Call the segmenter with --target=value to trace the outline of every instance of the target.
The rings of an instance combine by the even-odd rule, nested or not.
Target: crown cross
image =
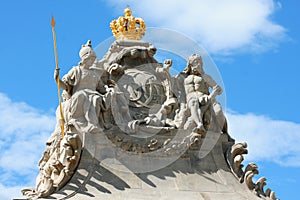
[[[113,20],[110,24],[110,27],[115,38],[121,40],[140,40],[143,36],[144,35],[146,30],[146,26],[144,20],[141,18],[136,18],[132,16],[132,12],[128,6],[124,11],[124,16],[120,16],[117,20]]]

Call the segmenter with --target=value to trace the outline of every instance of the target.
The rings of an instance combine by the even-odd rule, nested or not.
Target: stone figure
[[[173,81],[170,73],[169,70],[172,65],[172,60],[168,59],[166,60],[165,60],[163,65],[158,65],[156,68],[156,74],[162,82],[161,83],[164,88],[165,92],[166,99],[162,105],[161,105],[159,110],[155,113],[151,114],[147,117],[145,119],[146,124],[148,124],[156,126],[175,126],[173,121],[174,115],[174,111],[178,106],[178,100],[174,93]]]
[[[164,86],[165,90],[165,94],[167,99],[175,98],[174,93],[174,89],[171,75],[169,71],[169,70],[172,65],[172,60],[170,59],[166,59],[168,60],[165,60],[163,65],[162,67],[158,66],[156,68],[156,72],[158,76],[160,76],[161,81],[162,79],[162,85]]]
[[[187,107],[190,112],[190,116],[185,124],[185,128],[194,128],[194,131],[201,134],[207,131],[211,120],[212,105],[213,105],[216,96],[222,93],[222,89],[215,81],[212,77],[206,74],[203,69],[203,62],[201,56],[197,54],[192,54],[187,61],[187,66],[183,73],[187,76],[184,80],[184,91],[185,89]],[[212,88],[212,92],[209,91],[210,88]]]
[[[62,138],[62,132],[61,127],[62,123],[59,105],[56,111],[56,125],[54,131],[46,142],[46,148],[41,159],[38,164],[40,172],[36,180],[36,188],[26,188],[22,190],[23,195],[31,197],[46,197],[54,191],[62,186],[70,179],[74,172],[74,171],[78,164],[80,157],[81,153],[82,145],[81,139],[77,133],[72,133],[68,132]],[[65,90],[62,94],[63,101],[62,106],[63,113],[66,113],[69,108],[70,98],[68,93]]]
[[[69,93],[70,97],[70,104],[68,113],[66,113],[68,121],[67,122],[69,128],[73,127],[78,131],[82,133],[92,133],[101,132],[105,126],[105,122],[103,118],[103,113],[107,108],[106,104],[110,102],[105,98],[109,96],[101,78],[102,71],[97,65],[97,59],[96,55],[91,46],[91,41],[89,41],[84,45],[83,45],[79,53],[81,60],[78,66],[73,67],[61,80],[58,77],[58,70],[55,71],[54,76],[56,82],[60,81],[61,88],[65,90]]]

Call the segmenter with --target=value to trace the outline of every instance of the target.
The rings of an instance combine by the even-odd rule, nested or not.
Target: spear
[[[62,105],[62,103],[60,91],[60,80],[58,75],[56,81],[58,85],[58,93],[59,105],[60,117],[60,121],[62,137],[64,137],[64,126],[65,122],[63,114]],[[54,45],[54,49],[55,63],[56,69],[59,73],[58,61],[58,57],[56,43],[56,38],[55,25],[55,21],[53,15],[52,17],[51,23],[52,29],[53,39]]]

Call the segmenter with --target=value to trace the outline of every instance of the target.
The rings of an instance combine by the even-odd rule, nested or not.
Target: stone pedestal
[[[164,199],[180,199],[215,200],[220,199],[225,200],[260,199],[244,185],[239,183],[238,179],[233,175],[225,160],[224,153],[224,149],[231,145],[226,135],[221,135],[217,143],[207,156],[201,159],[197,159],[199,151],[188,150],[187,154],[179,158],[174,162],[164,168],[152,172],[142,173],[133,173],[123,164],[117,158],[116,151],[107,151],[107,149],[114,149],[111,142],[107,140],[105,135],[98,134],[94,135],[89,134],[85,136],[85,141],[81,159],[76,172],[68,183],[63,188],[52,195],[48,198],[77,200],[87,200],[91,198],[98,199],[127,200]]]

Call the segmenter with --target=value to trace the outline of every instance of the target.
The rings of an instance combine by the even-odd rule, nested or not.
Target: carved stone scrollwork
[[[267,184],[266,182],[266,178],[264,177],[259,178],[256,182],[255,184],[253,181],[253,177],[257,174],[259,173],[258,168],[258,166],[254,163],[250,163],[246,166],[244,170],[243,171],[244,164],[243,166],[242,162],[244,159],[243,154],[247,154],[248,152],[247,147],[247,143],[245,142],[240,142],[235,144],[230,148],[228,149],[226,154],[227,162],[229,165],[232,171],[239,180],[240,182],[241,183],[246,185],[248,189],[256,193],[257,196],[267,198],[265,199],[278,200],[275,196],[275,192],[268,188],[265,192],[263,187]]]
[[[269,188],[268,188],[265,193],[266,197],[267,197],[272,200],[277,200],[276,195],[275,197],[275,192],[273,191]]]
[[[243,175],[243,169],[242,171],[243,166],[242,162],[244,159],[243,154],[247,154],[248,152],[247,147],[247,143],[245,142],[239,142],[241,143],[237,143],[232,146],[230,151],[228,153],[227,158],[232,170],[233,170],[234,174],[239,178]]]
[[[266,196],[264,191],[264,187],[267,183],[266,182],[266,178],[264,177],[262,177],[258,179],[256,183],[255,191],[256,191],[258,196]]]
[[[241,184],[242,183],[244,182],[250,190],[254,190],[256,185],[253,182],[252,178],[253,178],[255,174],[259,174],[258,167],[255,163],[249,163],[246,167],[243,175],[240,180]]]
[[[151,140],[149,144],[148,145],[149,150],[150,148],[150,151],[153,151],[159,148],[158,141],[158,140],[154,138],[152,139]]]

